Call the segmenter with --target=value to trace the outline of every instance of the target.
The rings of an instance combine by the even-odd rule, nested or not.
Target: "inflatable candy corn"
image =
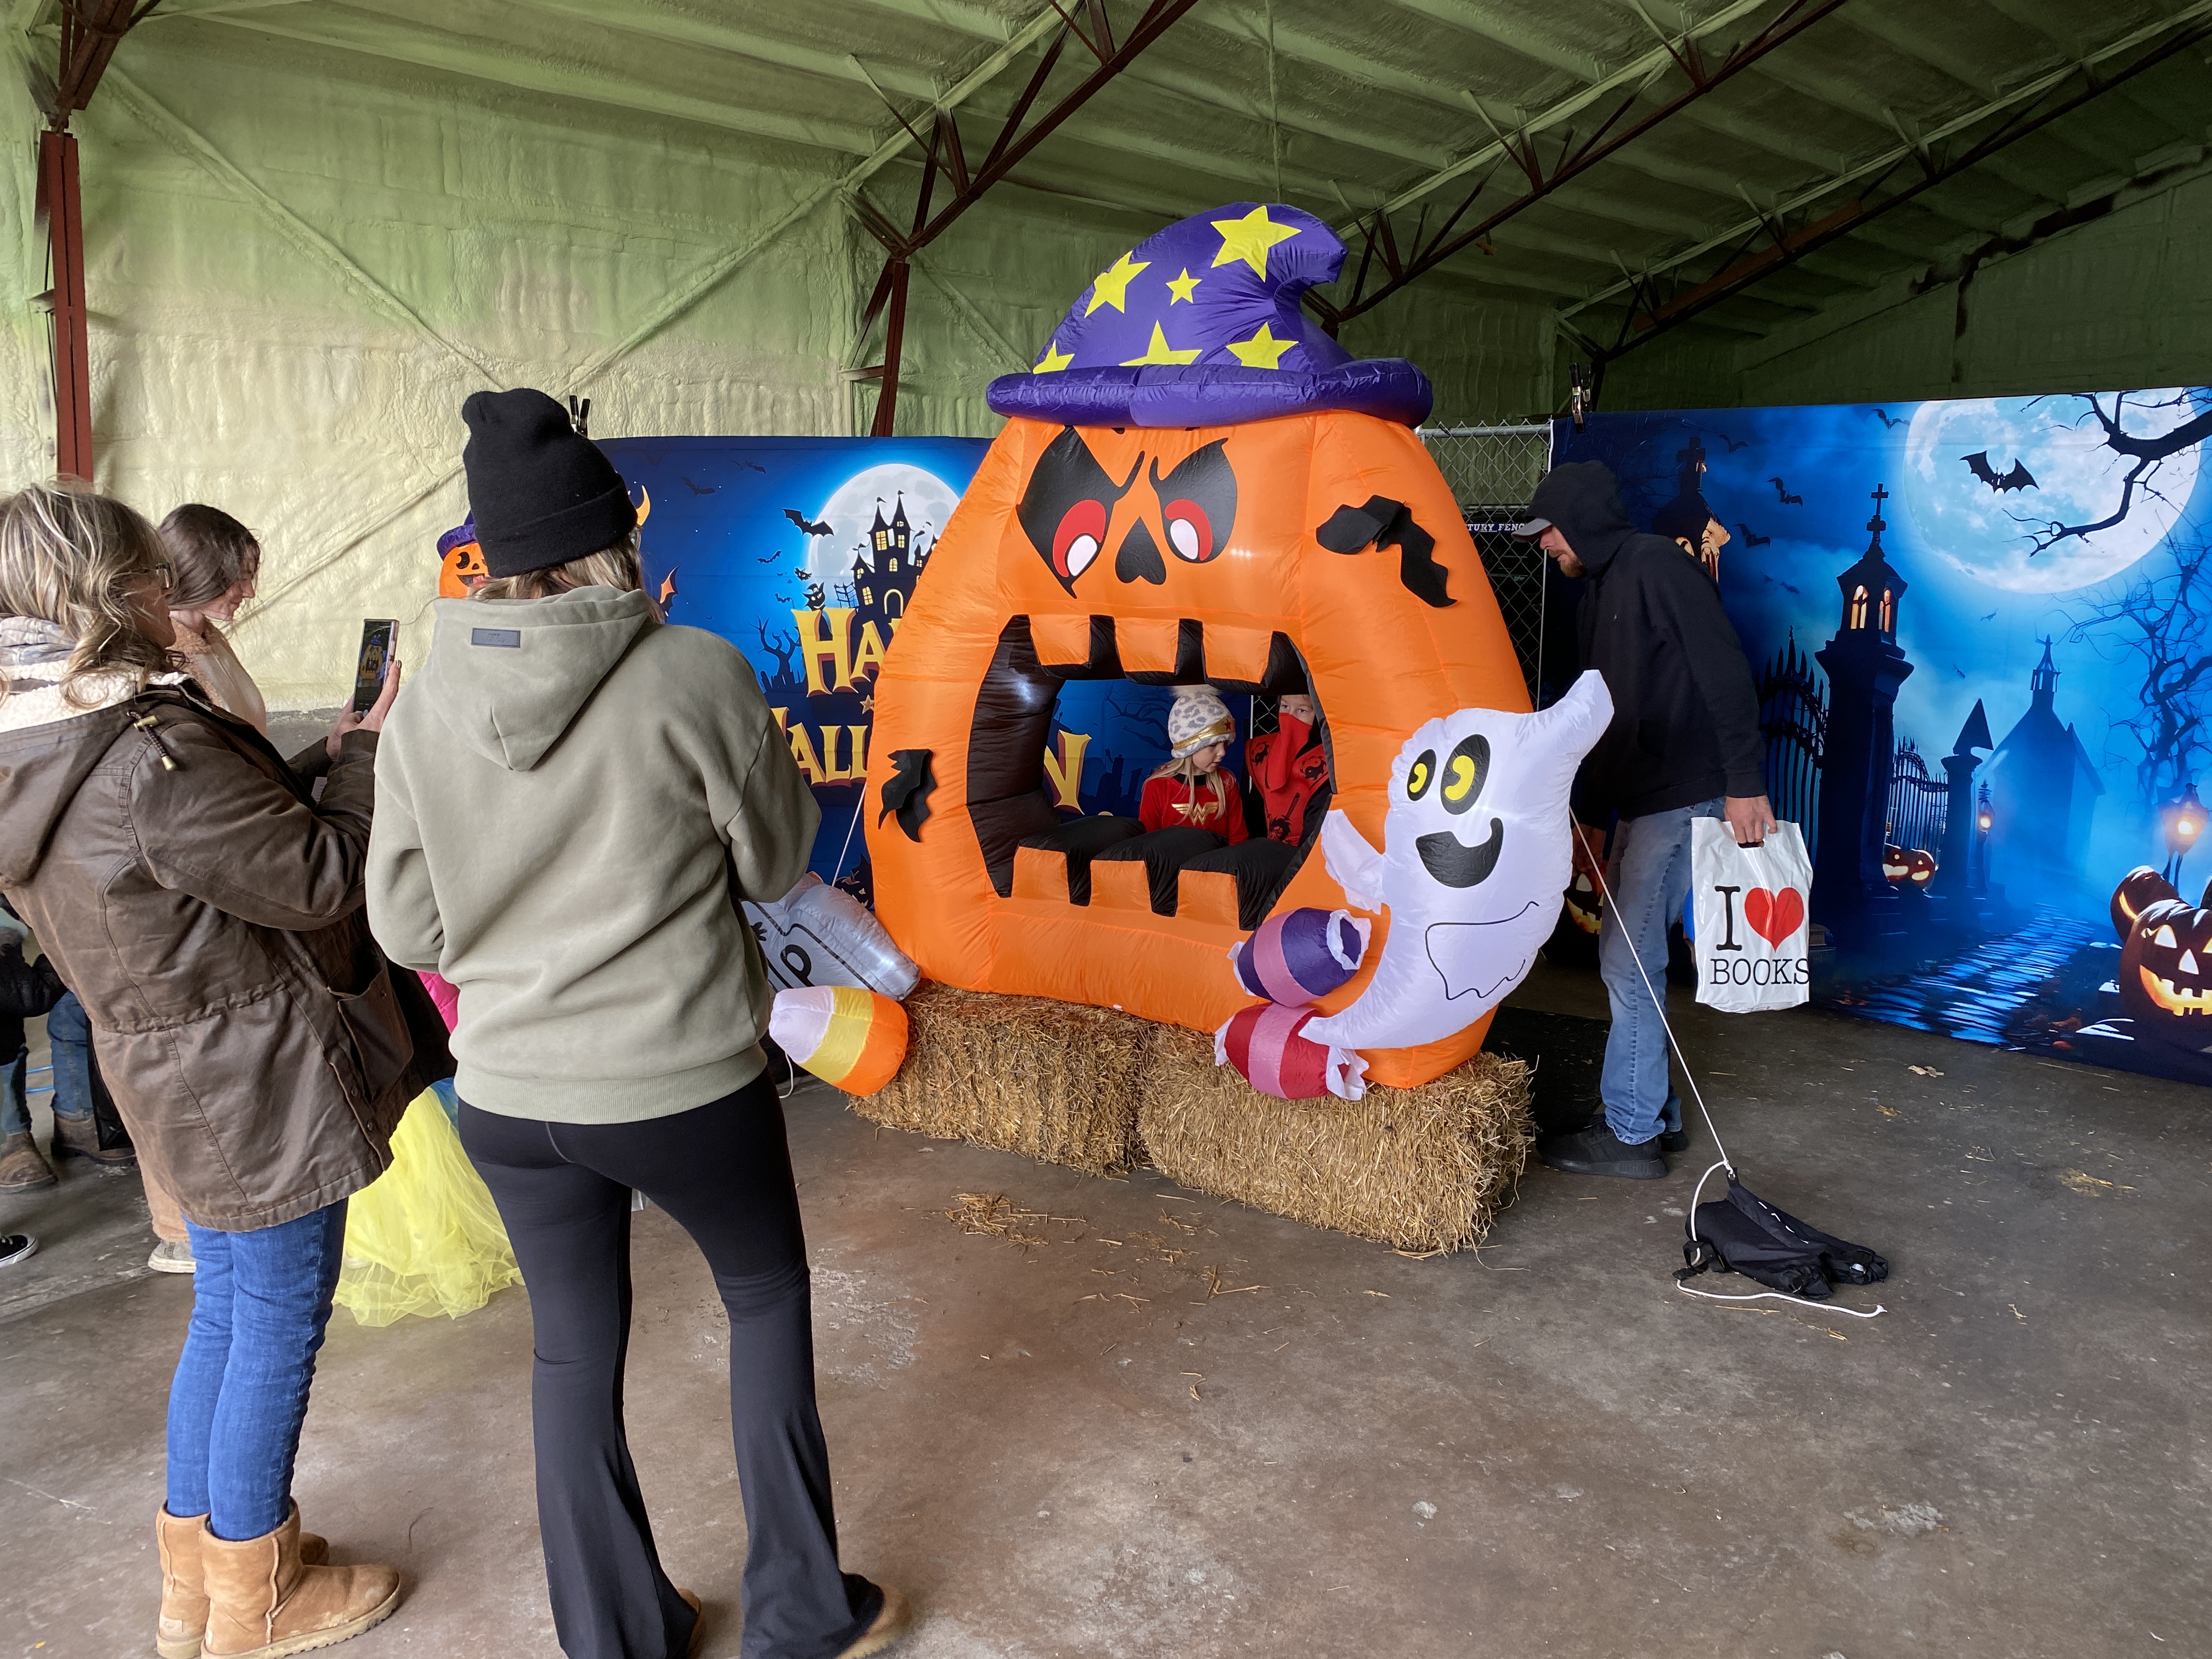
[[[1216,1064],[1231,1064],[1255,1091],[1283,1099],[1309,1099],[1331,1093],[1355,1101],[1365,1094],[1365,1062],[1358,1053],[1322,1044],[1303,1035],[1304,1028],[1318,1016],[1316,1010],[1259,1002],[1242,1010],[1216,1032]]]
[[[793,1061],[832,1085],[854,1096],[872,1094],[895,1077],[905,1057],[908,1039],[908,1019],[899,1002],[879,994],[848,986],[821,986],[784,990],[776,994],[769,1020],[769,1035]]]
[[[1240,982],[1248,992],[1287,1006],[1302,1006],[1318,1000],[1350,981],[1359,966],[1372,925],[1341,909],[1331,911],[1309,907],[1269,916],[1251,937],[1232,947],[1229,956]]]

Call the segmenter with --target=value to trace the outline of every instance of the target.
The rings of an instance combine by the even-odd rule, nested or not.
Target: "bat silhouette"
[[[720,486],[701,486],[686,476],[683,476],[681,481],[696,495],[704,495],[718,493]]]
[[[780,550],[769,556],[761,556],[757,557],[757,562],[763,563],[775,563],[783,556]]]
[[[1802,495],[1795,495],[1787,492],[1782,478],[1776,477],[1767,480],[1777,488],[1779,505],[1803,504]]]
[[[2010,471],[2001,475],[1990,465],[1987,450],[1964,456],[1962,459],[1975,477],[1997,493],[2038,487],[2037,482],[2023,464],[2016,459]]]
[[[825,536],[834,533],[831,526],[826,523],[809,520],[804,514],[796,509],[783,509],[784,516],[809,536]]]
[[[1994,619],[1997,615],[1996,611],[1983,616],[1979,620],[1985,622]]]
[[[1872,407],[1872,412],[1885,423],[1886,428],[1893,428],[1898,425],[1905,423],[1904,417],[1893,417],[1887,415],[1885,410],[1879,407]]]
[[[1751,531],[1747,526],[1740,522],[1738,526],[1743,536],[1747,548],[1754,548],[1771,544],[1771,538],[1756,534]]]
[[[1966,678],[1965,670],[1954,664],[1954,672],[1962,679]]]
[[[1695,427],[1693,430],[1705,432],[1719,439],[1723,444],[1728,453],[1733,453],[1742,448],[1748,447],[1750,441],[1734,439],[1728,434],[1717,429]]]
[[[1783,582],[1770,574],[1761,576],[1762,580],[1771,585],[1776,586],[1789,592],[1795,594],[1801,594],[1801,590],[1793,585]]]

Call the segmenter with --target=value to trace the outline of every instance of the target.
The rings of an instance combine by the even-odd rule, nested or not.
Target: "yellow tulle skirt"
[[[466,1157],[455,1127],[437,1092],[427,1091],[410,1103],[392,1139],[392,1166],[350,1200],[341,1271],[334,1298],[363,1325],[383,1326],[407,1316],[459,1317],[482,1306],[494,1293],[521,1279],[509,1243],[489,1191]]]

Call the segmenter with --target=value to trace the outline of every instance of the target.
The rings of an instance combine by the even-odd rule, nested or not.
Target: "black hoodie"
[[[1766,793],[1758,702],[1748,665],[1711,578],[1674,541],[1634,530],[1608,469],[1595,461],[1567,464],[1548,472],[1534,493],[1529,514],[1558,527],[1589,572],[1577,616],[1582,665],[1600,672],[1613,700],[1615,718],[1583,763],[1576,793],[1576,809],[1585,822],[1601,823],[1612,811],[1628,818],[1671,810],[1722,796],[1752,797]]]

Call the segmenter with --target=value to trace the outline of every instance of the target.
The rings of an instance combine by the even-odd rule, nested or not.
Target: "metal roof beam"
[[[1333,331],[1348,319],[1366,311],[1464,249],[1484,243],[1498,228],[1685,109],[1844,5],[1846,0],[1793,0],[1760,32],[1708,70],[1690,37],[1662,46],[1666,63],[1678,66],[1689,82],[1686,89],[1632,122],[1623,123],[1660,70],[1626,91],[1607,112],[1602,105],[1591,112],[1597,124],[1578,149],[1571,149],[1573,133],[1562,137],[1562,154],[1547,167],[1528,129],[1495,140],[1502,159],[1510,159],[1528,180],[1528,189],[1465,228],[1454,228],[1484,190],[1488,178],[1478,183],[1424,246],[1417,240],[1410,258],[1399,256],[1388,203],[1362,227],[1371,251],[1379,245],[1385,256],[1386,279],[1371,292],[1362,291],[1372,260],[1363,257],[1352,295],[1342,302],[1309,295],[1307,302]]]
[[[1978,142],[1884,194],[1883,183],[1912,155],[1911,146],[1893,155],[1887,167],[1870,163],[1844,180],[1832,180],[1802,193],[1790,209],[1738,227],[1734,258],[1719,272],[1664,302],[1655,301],[1651,280],[1679,270],[1696,255],[1686,252],[1563,312],[1561,323],[1607,298],[1627,293],[1632,297],[1613,345],[1599,349],[1600,358],[1608,362],[1752,288],[1818,247],[1851,234],[1866,222],[1971,170],[2002,147],[2096,99],[2111,86],[2203,45],[2212,35],[2212,0],[2198,0],[2179,16],[2112,43],[2079,65],[2045,76],[1972,116],[1960,118],[1929,143],[1962,134],[1990,116],[2012,112],[2012,118]],[[1864,183],[1863,199],[1850,198],[1822,217],[1787,232],[1788,212],[1808,216],[1813,206],[1851,183]],[[2100,64],[2135,53],[2100,78],[2095,72]],[[2065,92],[2066,82],[2079,73],[2086,82],[2078,90]],[[1718,239],[1705,245],[1705,252],[1727,245]]]

